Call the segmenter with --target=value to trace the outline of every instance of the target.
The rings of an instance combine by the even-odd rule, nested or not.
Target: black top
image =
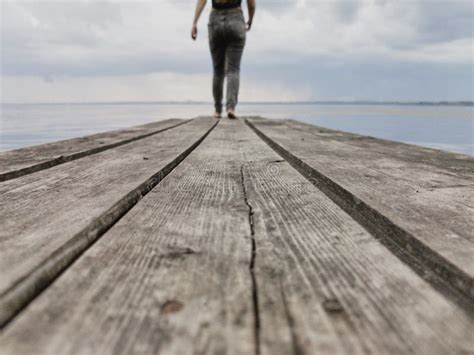
[[[223,9],[236,8],[240,6],[241,6],[241,0],[212,0],[212,4],[213,8],[218,9]]]

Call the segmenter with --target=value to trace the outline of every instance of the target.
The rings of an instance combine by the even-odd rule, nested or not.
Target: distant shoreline
[[[411,102],[385,101],[312,101],[264,102],[247,102],[243,101],[239,104],[248,105],[360,105],[401,106],[474,106],[474,101],[415,101]],[[24,105],[212,105],[212,102],[194,101],[128,101],[121,101],[117,102],[69,102],[47,103],[42,102],[34,103],[0,103],[1,106]]]

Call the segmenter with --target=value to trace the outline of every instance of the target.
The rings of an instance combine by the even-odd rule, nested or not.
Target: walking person
[[[214,118],[221,118],[223,106],[222,102],[223,98],[224,78],[227,78],[226,103],[226,110],[228,118],[234,119],[237,118],[235,110],[237,105],[240,82],[240,65],[246,39],[246,32],[251,29],[256,7],[256,0],[247,0],[249,19],[246,24],[241,6],[242,0],[212,0],[212,10],[210,15],[208,27],[209,35],[209,42],[213,65],[213,83],[212,88],[215,107]],[[197,37],[197,23],[207,0],[198,0],[197,3],[191,34],[194,41]]]

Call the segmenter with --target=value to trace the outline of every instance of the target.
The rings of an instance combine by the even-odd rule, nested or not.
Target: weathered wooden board
[[[27,303],[88,246],[134,205],[140,197],[155,185],[187,155],[205,135],[216,122],[211,118],[202,118],[168,131],[90,156],[0,184],[0,324],[4,324]]]
[[[170,119],[166,120],[120,130],[107,132],[84,137],[61,141],[30,147],[0,153],[0,182],[12,179],[70,161],[101,152],[105,150],[135,141],[177,126],[188,122],[189,120]]]
[[[218,131],[218,125],[208,138],[207,144],[203,143],[153,190],[147,195],[16,319],[1,337],[0,352],[4,355],[16,353],[27,354],[177,354],[250,354],[255,352],[252,299],[252,288],[249,270],[251,255],[250,226],[241,184],[240,162],[235,151],[235,136],[228,127]]]
[[[4,330],[0,338],[0,351],[7,355],[17,353],[105,354],[162,353],[195,354],[228,353],[292,354],[296,353],[349,354],[464,354],[474,350],[472,335],[473,316],[445,298],[395,256],[325,195],[255,136],[243,122],[226,120],[220,123],[194,152],[145,197]]]
[[[249,140],[244,148],[248,157],[256,157],[244,168],[249,203],[253,208],[256,242],[256,274],[260,304],[262,349],[267,349],[269,354],[279,353],[286,347],[287,353],[368,354],[434,354],[461,353],[474,350],[472,334],[473,317],[457,305],[447,300],[388,250],[324,194],[268,148],[253,143]],[[286,340],[280,332],[275,337],[276,324],[283,326],[284,321],[288,323]],[[280,344],[274,339],[282,339]]]
[[[249,119],[251,123],[268,143],[302,173],[387,245],[396,243],[395,248],[401,248],[407,261],[435,283],[433,272],[472,301],[474,294],[474,158],[430,149],[331,130],[293,121],[273,121],[261,119]]]

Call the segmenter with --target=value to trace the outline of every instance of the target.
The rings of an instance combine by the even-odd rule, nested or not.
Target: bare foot
[[[227,115],[228,118],[231,119],[237,119],[237,117],[234,111],[232,110],[228,110]]]
[[[213,116],[214,118],[219,119],[222,117],[221,113],[217,112],[215,112]]]

